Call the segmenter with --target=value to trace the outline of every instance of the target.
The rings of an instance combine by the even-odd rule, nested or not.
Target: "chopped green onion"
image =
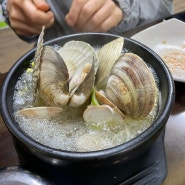
[[[96,89],[94,87],[93,90],[91,100],[92,105],[96,106],[100,105],[96,97],[95,92]]]

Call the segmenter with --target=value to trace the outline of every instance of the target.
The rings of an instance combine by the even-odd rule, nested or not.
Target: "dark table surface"
[[[165,148],[167,161],[168,171],[168,175],[163,185],[185,185],[185,174],[184,176],[185,168],[185,83],[175,82],[176,96],[174,105],[172,109],[171,114],[168,121],[166,125],[165,142]],[[20,165],[17,154],[14,147],[11,135],[5,126],[1,116],[0,117],[0,168],[9,166]],[[124,37],[125,36],[129,37],[145,28],[157,23],[159,23],[155,22],[143,27],[138,28],[124,33]],[[3,41],[5,42],[9,40],[10,32],[5,29],[0,31],[0,36],[3,35]],[[6,53],[9,48],[15,43],[14,39],[12,39],[10,43],[6,43],[5,47],[1,47],[1,53]],[[7,73],[0,73],[0,88],[3,81]],[[21,49],[19,47],[15,47],[11,53],[16,52]],[[6,60],[6,55],[2,55],[0,59]],[[183,16],[179,17],[183,19],[184,13]],[[13,34],[12,38],[14,38]],[[15,38],[16,40],[16,35]]]

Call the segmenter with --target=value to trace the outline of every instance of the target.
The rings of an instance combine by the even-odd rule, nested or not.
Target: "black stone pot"
[[[162,132],[169,117],[171,108],[174,101],[174,83],[171,74],[166,66],[159,56],[147,47],[131,39],[125,38],[124,48],[140,56],[147,63],[153,67],[156,72],[159,79],[159,88],[161,92],[162,100],[157,116],[150,127],[147,130],[130,141],[124,144],[104,150],[92,152],[73,152],[58,150],[45,146],[35,141],[24,133],[14,120],[13,113],[13,96],[15,85],[19,77],[28,66],[30,60],[34,57],[35,49],[34,49],[27,53],[15,63],[15,64],[10,70],[5,80],[1,90],[1,113],[5,123],[12,135],[22,165],[24,165],[33,171],[51,178],[56,184],[73,185],[77,184],[80,185],[110,185],[117,184],[130,177],[133,169],[125,169],[124,167],[136,160],[138,161],[143,155],[153,144],[159,137]],[[101,46],[117,37],[118,36],[107,34],[97,34],[93,33],[89,34],[81,34],[71,35],[55,39],[46,43],[48,45],[53,45],[55,44],[62,45],[66,42],[72,40],[79,40],[87,42],[94,46]]]

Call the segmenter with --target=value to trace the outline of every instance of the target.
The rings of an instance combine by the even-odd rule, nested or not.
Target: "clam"
[[[22,116],[30,118],[31,116],[31,118],[48,119],[52,119],[57,117],[61,115],[63,111],[63,109],[59,107],[31,107],[33,108],[28,108],[17,111],[17,114]]]
[[[60,56],[53,48],[49,46],[45,46],[43,49],[40,61],[40,69],[38,85],[38,89],[40,97],[49,105],[54,106],[62,107],[68,103],[70,97],[69,92],[69,75],[67,69],[67,67],[64,61]]]
[[[54,106],[62,107],[66,105],[71,105],[69,106],[77,107],[83,105],[87,101],[90,96],[92,87],[93,87],[95,79],[95,74],[98,68],[99,62],[94,49],[88,44],[84,42],[78,41],[71,41],[66,43],[62,48],[57,51],[52,47],[48,46],[43,47],[42,52],[40,55],[40,62],[39,60],[40,65],[35,65],[39,70],[38,87],[38,91],[40,96],[44,101],[47,105]]]
[[[105,88],[106,83],[109,75],[110,75],[111,70],[116,60],[117,60],[121,53],[123,48],[124,42],[124,38],[122,37],[118,37],[118,38],[110,42],[109,42],[100,48],[97,53],[99,60],[99,66],[96,77],[96,86],[98,89],[102,89]]]
[[[94,97],[93,95],[92,101],[92,105],[87,108],[84,112],[83,116],[86,122],[91,126],[95,124],[100,126],[104,121],[108,126],[111,122],[113,129],[120,126],[124,123],[124,115],[131,117],[135,119],[140,119],[144,118],[149,115],[152,110],[156,108],[156,105],[158,101],[158,91],[154,76],[144,61],[138,56],[132,53],[125,53],[121,54],[114,64],[108,77],[107,76],[107,81],[106,86],[103,93],[96,92]],[[93,102],[98,102],[94,104]]]
[[[99,66],[99,60],[96,53],[95,52],[94,48],[89,44],[85,42],[80,41],[76,41],[72,40],[73,41],[68,41],[68,42],[64,44],[64,46],[59,49],[58,52],[64,60],[67,66],[68,72],[69,72],[69,76],[70,78],[79,70],[79,66],[84,66],[87,62],[92,63],[92,58],[95,58],[93,59],[94,63],[95,71],[96,72]]]
[[[97,130],[111,130],[113,131],[120,130],[121,126],[122,126],[123,120],[122,114],[120,114],[120,112],[105,104],[106,105],[93,106],[91,105],[87,107],[83,114],[83,117],[88,127]]]
[[[64,46],[60,48],[58,52],[64,60],[67,66],[67,67],[69,74],[70,81],[69,82],[69,90],[71,98],[70,99],[69,105],[75,107],[79,106],[84,104],[90,96],[95,79],[95,75],[99,66],[99,61],[94,49],[90,44],[80,41],[68,41]]]
[[[154,106],[154,105],[158,98],[158,92],[155,80],[153,75],[149,68],[143,60],[138,56],[132,53],[126,53],[121,55],[117,61],[112,69],[111,74],[108,80],[106,88],[106,93],[108,98],[125,114],[135,118],[139,118],[146,117],[150,113]]]

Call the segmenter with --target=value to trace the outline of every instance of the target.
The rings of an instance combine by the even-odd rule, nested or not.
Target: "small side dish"
[[[134,39],[144,44],[156,52],[164,61],[167,65],[170,70],[175,81],[178,81],[185,82],[185,23],[177,19],[173,18],[172,19],[166,20],[160,23],[150,27],[132,36],[132,39]]]

